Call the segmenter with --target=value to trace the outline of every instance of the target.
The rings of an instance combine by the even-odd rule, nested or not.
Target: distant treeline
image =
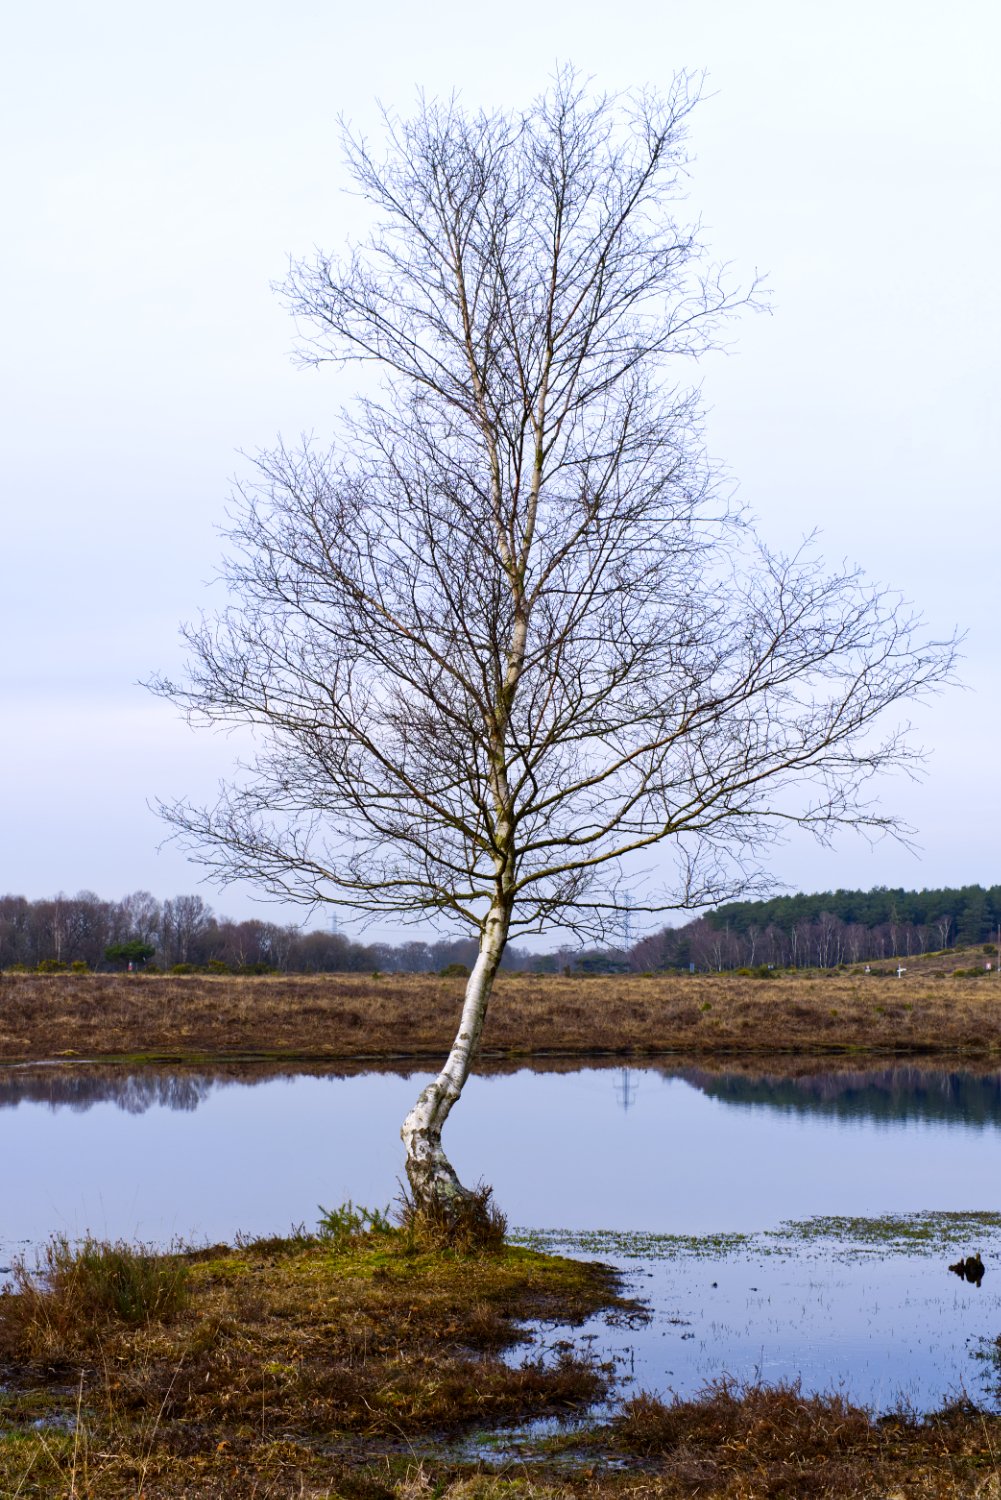
[[[190,967],[248,973],[275,970],[287,972],[437,972],[451,964],[472,964],[477,949],[473,940],[363,944],[331,930],[304,932],[294,924],[285,925],[258,919],[235,921],[215,914],[199,895],[180,895],[162,902],[147,891],[136,891],[115,902],[85,890],[75,895],[34,901],[15,895],[0,896],[0,969],[82,966],[94,969],[122,968],[133,958],[138,968],[167,970]],[[508,966],[517,967],[529,957],[515,950],[509,955]]]
[[[683,927],[668,929],[640,941],[628,950],[628,965],[631,970],[694,966],[698,969],[726,970],[741,967],[834,967],[973,945],[996,944],[1001,913],[1001,887],[971,886],[914,891],[878,887],[868,891],[843,890],[727,904]]]
[[[869,891],[840,890],[810,895],[783,896],[764,901],[731,903],[717,909],[710,919],[716,927],[727,927],[743,934],[753,927],[760,929],[772,925],[789,934],[799,923],[815,923],[825,916],[836,918],[846,926],[859,925],[871,931],[881,927],[927,931],[941,939],[935,946],[941,948],[986,942],[994,938],[1001,918],[1001,885],[988,888],[972,885],[959,888],[944,888],[915,891],[877,887]]]
[[[628,946],[581,952],[567,948],[541,955],[510,947],[504,957],[504,968],[540,973],[592,973],[761,968],[832,967],[997,942],[1001,911],[1001,888],[972,885],[956,889],[839,891],[727,904],[682,926],[663,929]],[[254,918],[239,922],[217,915],[198,895],[180,895],[162,902],[144,890],[110,902],[87,891],[37,902],[11,895],[0,897],[0,968],[50,966],[121,967],[130,955],[146,969],[224,969],[235,972],[438,972],[450,965],[472,965],[477,946],[472,939],[363,944],[332,930],[311,931]]]

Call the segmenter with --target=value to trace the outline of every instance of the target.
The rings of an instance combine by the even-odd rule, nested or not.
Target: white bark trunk
[[[505,912],[497,910],[490,913],[484,927],[478,956],[467,984],[459,1028],[446,1063],[436,1079],[425,1087],[403,1123],[401,1135],[406,1147],[406,1171],[417,1207],[428,1206],[436,1200],[445,1206],[468,1195],[444,1151],[441,1142],[443,1127],[465,1084],[482,1031],[493,982],[507,938],[508,918]]]

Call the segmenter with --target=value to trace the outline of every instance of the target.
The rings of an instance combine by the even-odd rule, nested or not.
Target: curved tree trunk
[[[482,1032],[492,986],[507,940],[509,913],[494,907],[484,923],[478,956],[468,981],[458,1031],[443,1070],[423,1089],[400,1130],[406,1149],[405,1168],[416,1208],[429,1208],[435,1204],[446,1208],[471,1195],[462,1184],[440,1144],[443,1127],[467,1080]]]

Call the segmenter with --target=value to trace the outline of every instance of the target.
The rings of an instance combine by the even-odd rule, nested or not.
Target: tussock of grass
[[[77,1243],[58,1235],[47,1244],[34,1268],[21,1257],[12,1266],[13,1290],[0,1295],[0,1355],[63,1361],[99,1342],[109,1328],[119,1325],[130,1327],[166,1322],[179,1314],[188,1299],[188,1268],[180,1257],[122,1243],[107,1244],[89,1237]]]
[[[449,1482],[436,1473],[433,1467],[422,1462],[413,1466],[393,1490],[394,1500],[569,1500],[575,1491],[567,1485],[521,1475],[506,1474],[502,1475],[480,1473]]]
[[[617,1448],[654,1466],[658,1481],[652,1493],[668,1496],[712,1496],[747,1499],[861,1500],[865,1497],[986,1496],[995,1494],[1001,1470],[995,1461],[1001,1430],[1001,1421],[963,1405],[922,1421],[904,1412],[878,1419],[838,1395],[805,1396],[797,1385],[737,1387],[723,1380],[693,1399],[666,1401],[644,1393],[625,1402],[608,1435]]]
[[[612,1428],[618,1441],[630,1452],[644,1457],[672,1454],[682,1447],[691,1452],[711,1452],[719,1458],[731,1447],[753,1455],[753,1463],[794,1463],[815,1467],[818,1461],[855,1453],[869,1445],[872,1422],[868,1413],[837,1395],[805,1397],[796,1386],[786,1385],[740,1389],[723,1381],[693,1399],[665,1402],[645,1392],[627,1401]]]
[[[416,1247],[433,1250],[450,1248],[462,1253],[499,1253],[504,1247],[507,1230],[507,1218],[492,1200],[492,1188],[482,1183],[475,1189],[463,1191],[450,1201],[433,1200],[431,1204],[418,1206],[406,1190],[401,1192],[399,1203],[399,1216],[402,1227],[410,1242]]]

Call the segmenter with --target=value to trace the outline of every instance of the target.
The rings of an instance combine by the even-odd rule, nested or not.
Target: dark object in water
[[[979,1288],[982,1282],[985,1272],[985,1266],[978,1252],[950,1266],[949,1270],[963,1279],[975,1285]]]

